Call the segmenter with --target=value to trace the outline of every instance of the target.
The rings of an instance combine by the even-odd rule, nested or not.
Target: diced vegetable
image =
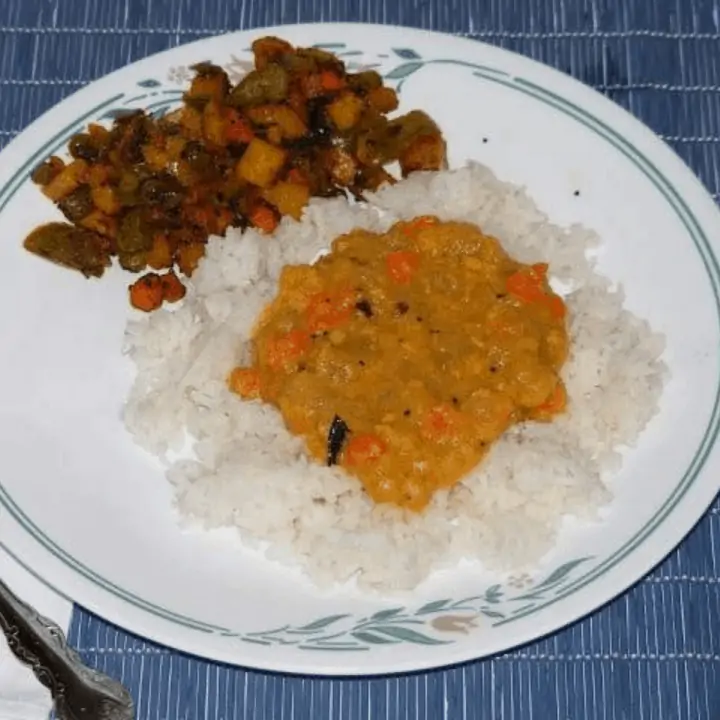
[[[268,343],[266,349],[266,358],[269,366],[274,369],[280,369],[289,363],[297,361],[307,350],[310,346],[311,341],[309,333],[299,330],[293,330],[284,335],[271,339]]]
[[[185,276],[190,277],[196,269],[199,262],[205,253],[205,245],[202,243],[192,243],[178,247],[176,255],[176,261],[179,269]]]
[[[271,104],[251,108],[247,111],[249,119],[254,123],[261,126],[269,126],[274,125],[278,127],[281,139],[295,140],[303,136],[307,133],[307,127],[294,110],[286,105]]]
[[[299,221],[305,207],[309,201],[310,191],[308,185],[292,182],[288,182],[280,181],[264,192],[263,197],[270,203],[276,207],[281,215],[288,215]]]
[[[556,414],[561,412],[565,409],[567,402],[567,393],[564,385],[562,382],[558,382],[551,396],[542,404],[537,407],[536,410],[544,414]]]
[[[228,108],[225,116],[226,121],[225,132],[225,137],[228,143],[241,143],[246,144],[250,143],[254,136],[250,123],[243,118],[238,111]]]
[[[129,291],[131,305],[137,309],[146,312],[150,312],[160,307],[163,301],[163,287],[160,277],[154,273],[148,273],[130,286]]]
[[[246,107],[271,103],[279,103],[286,99],[288,93],[289,79],[287,71],[281,66],[277,64],[268,64],[267,66],[245,76],[236,87],[232,90],[228,99],[229,104],[236,107]]]
[[[170,303],[176,302],[182,299],[186,293],[185,287],[174,272],[171,271],[160,276],[163,293],[163,300]]]
[[[396,110],[399,104],[397,93],[391,88],[379,86],[368,92],[367,100],[369,107],[376,112],[384,114]]]
[[[228,380],[228,386],[231,391],[239,395],[245,399],[257,399],[260,395],[260,374],[258,370],[254,368],[250,368],[239,367],[232,370]]]
[[[440,405],[433,408],[428,414],[423,424],[422,429],[423,436],[430,440],[438,441],[456,435],[458,426],[462,423],[462,415],[450,405]]]
[[[147,261],[149,266],[157,270],[171,267],[173,263],[173,252],[167,233],[157,233],[153,238],[153,245],[147,256]]]
[[[446,165],[446,152],[445,141],[439,133],[434,134],[422,135],[414,139],[400,155],[399,160],[404,177],[414,171],[436,171],[444,169]]]
[[[262,203],[258,203],[249,214],[249,219],[253,226],[267,234],[271,234],[278,225],[278,219],[273,209]]]
[[[252,45],[252,49],[255,59],[255,67],[259,70],[263,70],[269,63],[279,61],[284,54],[292,53],[293,49],[292,45],[285,41],[276,37],[268,36],[254,41]]]
[[[359,122],[363,111],[364,104],[362,99],[357,95],[352,92],[344,92],[328,106],[327,111],[329,118],[338,130],[343,131],[349,130]]]
[[[200,65],[195,68],[200,71],[193,80],[187,95],[188,98],[193,100],[220,101],[224,98],[229,89],[228,77],[222,69],[214,66],[206,66]]]
[[[323,90],[330,92],[340,90],[344,88],[346,84],[345,79],[337,73],[329,70],[321,71],[320,78],[320,83]]]
[[[351,467],[361,465],[378,460],[381,456],[387,452],[387,445],[384,440],[377,435],[373,434],[361,434],[353,436],[347,443],[343,455],[343,459],[345,464]]]
[[[102,185],[92,189],[91,193],[92,201],[99,210],[107,215],[115,215],[121,210],[121,204],[113,188],[108,185]]]
[[[388,254],[386,260],[386,266],[388,274],[393,281],[399,284],[410,284],[415,270],[419,267],[420,257],[417,252],[409,251],[396,251]]]
[[[433,216],[421,216],[409,222],[404,224],[401,228],[404,235],[411,236],[424,228],[431,227],[435,225],[439,222],[437,218]]]
[[[347,322],[351,317],[355,308],[355,294],[349,290],[332,293],[322,292],[310,297],[305,313],[308,330],[313,333],[329,330],[340,326]]]
[[[251,142],[237,165],[236,172],[239,178],[254,185],[265,188],[272,184],[286,161],[287,152],[256,137]]]
[[[173,268],[190,276],[203,252],[209,235],[222,233],[230,226],[244,227],[249,223],[269,235],[286,214],[299,220],[311,196],[327,197],[348,194],[360,199],[364,192],[395,181],[383,166],[399,160],[404,173],[444,163],[444,140],[433,120],[418,110],[388,121],[386,115],[397,107],[397,95],[374,70],[348,74],[344,61],[322,48],[296,48],[280,38],[264,37],[252,43],[256,68],[233,85],[224,69],[205,61],[192,67],[194,74],[180,107],[162,116],[139,110],[124,112],[106,127],[94,122],[68,141],[69,161],[52,155],[32,172],[32,179],[82,233],[62,235],[63,240],[53,251],[65,266],[98,272],[93,243],[87,241],[86,229],[101,237],[107,258],[117,256],[122,267],[132,272]],[[72,241],[79,243],[73,252],[62,243]]]
[[[50,199],[56,203],[78,188],[88,170],[87,163],[83,160],[75,160],[66,166],[56,175],[50,181],[43,189],[43,193]]]

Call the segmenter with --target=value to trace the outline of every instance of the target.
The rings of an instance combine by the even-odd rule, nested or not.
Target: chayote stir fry
[[[324,50],[295,48],[279,38],[265,37],[254,42],[255,69],[233,86],[224,70],[207,62],[194,67],[195,75],[179,109],[160,119],[138,110],[117,118],[109,129],[94,123],[69,141],[67,161],[53,155],[34,171],[33,179],[66,216],[68,223],[52,223],[34,230],[25,241],[26,250],[89,276],[100,277],[116,255],[121,266],[134,274],[151,270],[129,289],[131,304],[147,312],[183,296],[184,290],[176,272],[189,278],[203,255],[209,235],[224,233],[228,227],[254,227],[271,234],[284,214],[299,219],[310,197],[329,197],[346,193],[361,198],[364,192],[395,181],[385,166],[398,161],[403,177],[414,171],[443,169],[446,162],[446,144],[435,122],[418,110],[392,119],[387,116],[399,107],[396,93],[372,70],[349,74],[341,60]]]

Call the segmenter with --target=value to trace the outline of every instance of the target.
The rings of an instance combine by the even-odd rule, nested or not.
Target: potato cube
[[[283,166],[286,160],[286,151],[258,138],[254,138],[250,143],[236,166],[236,174],[239,179],[263,188],[270,186]]]

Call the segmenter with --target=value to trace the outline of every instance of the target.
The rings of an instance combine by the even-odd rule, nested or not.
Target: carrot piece
[[[558,382],[549,398],[543,403],[535,408],[536,410],[543,414],[555,414],[559,413],[565,409],[567,402],[567,393],[563,383],[562,382]]]
[[[421,433],[426,439],[433,440],[439,440],[443,438],[454,436],[461,419],[460,413],[448,405],[440,405],[431,409],[424,421],[422,426]]]
[[[213,206],[210,204],[187,206],[184,211],[185,218],[191,223],[201,228],[206,231],[209,231],[212,224],[213,224],[215,212]]]
[[[311,342],[310,335],[306,332],[299,330],[292,330],[286,334],[273,338],[267,343],[266,352],[266,358],[269,365],[272,369],[277,370],[296,360],[300,357],[309,349]]]
[[[308,179],[305,173],[301,170],[297,168],[292,168],[288,173],[287,177],[287,181],[294,184],[308,184]]]
[[[242,116],[239,112],[231,108],[226,110],[226,128],[225,132],[226,140],[231,143],[242,143],[247,144],[253,139],[254,135],[253,131],[250,125]]]
[[[186,289],[175,273],[171,270],[160,277],[163,294],[163,300],[170,303],[173,303],[178,301],[184,297],[186,293]]]
[[[232,211],[228,208],[222,207],[216,210],[214,228],[214,234],[223,234],[228,227],[232,222],[234,216]]]
[[[148,273],[132,284],[129,288],[130,301],[132,306],[139,310],[146,312],[150,312],[160,307],[163,301],[163,287],[160,277],[155,273]]]
[[[342,291],[334,293],[321,292],[312,296],[306,310],[307,326],[310,332],[319,332],[336,328],[349,320],[352,314],[355,302],[354,294],[350,291]]]
[[[567,313],[567,308],[565,303],[561,297],[553,294],[548,297],[547,302],[549,308],[552,316],[557,319],[563,319]]]
[[[238,367],[233,370],[228,378],[228,386],[231,391],[246,399],[254,399],[260,397],[260,392],[261,380],[259,371],[254,368],[248,368]]]
[[[420,263],[420,257],[417,252],[409,251],[395,251],[388,254],[386,260],[386,269],[389,276],[393,281],[399,284],[409,284]]]
[[[342,89],[345,87],[346,83],[345,79],[333,71],[325,70],[320,73],[320,83],[323,90],[328,91],[334,91]]]
[[[259,204],[249,213],[249,220],[258,229],[267,234],[273,233],[278,224],[278,219],[274,210],[265,204]]]
[[[507,278],[506,285],[508,292],[523,301],[528,303],[539,302],[543,302],[547,297],[542,288],[541,281],[530,273],[522,271],[519,271],[512,274]]]
[[[351,438],[346,445],[343,454],[344,463],[349,466],[357,466],[378,460],[387,450],[387,445],[383,439],[374,434],[360,434]]]
[[[410,236],[423,229],[434,226],[438,223],[438,219],[434,216],[420,216],[406,223],[401,226],[401,230],[405,236]]]

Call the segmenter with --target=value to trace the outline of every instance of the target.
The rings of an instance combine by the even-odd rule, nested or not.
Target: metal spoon
[[[19,598],[0,580],[0,624],[11,650],[18,659],[31,668],[39,681],[50,690],[55,704],[55,711],[59,720],[134,720],[133,702],[127,689],[118,682],[83,664],[78,654],[68,646],[63,633],[58,626],[40,615],[30,606]]]

